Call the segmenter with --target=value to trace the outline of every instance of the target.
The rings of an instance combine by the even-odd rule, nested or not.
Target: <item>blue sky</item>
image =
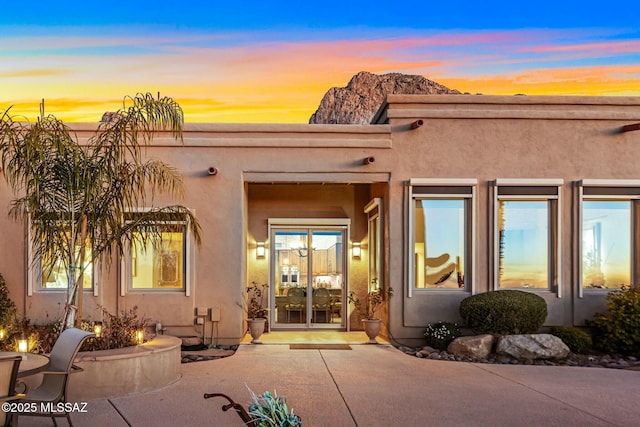
[[[385,1],[325,1],[321,2],[261,1],[228,2],[183,0],[177,3],[153,1],[99,2],[68,2],[54,3],[42,1],[30,1],[23,11],[17,10],[13,13],[3,13],[0,17],[0,24],[85,26],[150,24],[219,30],[274,29],[309,28],[321,29],[363,26],[368,28],[461,29],[608,27],[626,27],[638,29],[638,3],[627,0],[614,0],[605,2],[585,1],[542,1],[520,2],[508,1],[440,2],[406,1],[398,4]],[[398,6],[397,10],[389,10],[389,6]]]
[[[518,3],[501,1],[432,3],[411,1],[405,2],[241,2],[239,6],[228,3],[187,1],[176,3],[142,1],[81,3],[75,4],[33,1],[0,16],[0,110],[14,104],[14,110],[29,116],[37,113],[39,100],[45,98],[50,112],[70,121],[98,121],[102,112],[118,108],[123,96],[141,92],[157,92],[174,97],[184,108],[187,122],[306,122],[330,86],[345,86],[355,73],[364,70],[376,73],[398,72],[421,75],[464,92],[489,94],[640,95],[640,21],[637,2],[613,0],[605,3],[568,1]]]

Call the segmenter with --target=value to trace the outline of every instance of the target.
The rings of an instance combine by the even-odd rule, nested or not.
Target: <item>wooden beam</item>
[[[622,132],[626,132],[640,130],[640,123],[634,123],[636,124],[626,125],[622,127]]]

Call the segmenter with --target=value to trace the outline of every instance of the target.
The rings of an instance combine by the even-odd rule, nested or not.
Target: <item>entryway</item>
[[[355,331],[317,330],[295,331],[276,331],[272,330],[264,334],[260,338],[262,344],[347,344],[355,345],[367,343],[369,339],[363,331]],[[241,344],[250,344],[251,336],[248,334],[242,339]],[[384,337],[378,337],[377,340],[380,344],[389,344]]]
[[[270,324],[273,329],[345,329],[346,290],[348,281],[348,273],[346,251],[349,232],[350,219],[269,219],[270,249],[270,290]]]

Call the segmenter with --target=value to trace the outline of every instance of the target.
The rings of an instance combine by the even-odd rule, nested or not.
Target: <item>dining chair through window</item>
[[[313,322],[318,324],[317,317],[318,312],[324,312],[324,319],[325,323],[332,323],[332,296],[327,288],[318,288],[314,290],[312,301],[313,303],[312,307],[313,311]]]
[[[298,287],[290,287],[287,292],[287,302],[285,308],[287,315],[287,323],[291,323],[290,319],[291,317],[291,312],[299,312],[299,323],[302,323],[302,320],[305,309],[305,305],[306,299],[303,289]]]

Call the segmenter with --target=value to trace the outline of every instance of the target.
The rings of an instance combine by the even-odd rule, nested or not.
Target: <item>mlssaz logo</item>
[[[60,413],[73,413],[71,412],[86,413],[87,411],[87,403],[85,402],[74,403],[68,402],[60,402],[56,403],[50,402],[41,402],[41,412]]]

